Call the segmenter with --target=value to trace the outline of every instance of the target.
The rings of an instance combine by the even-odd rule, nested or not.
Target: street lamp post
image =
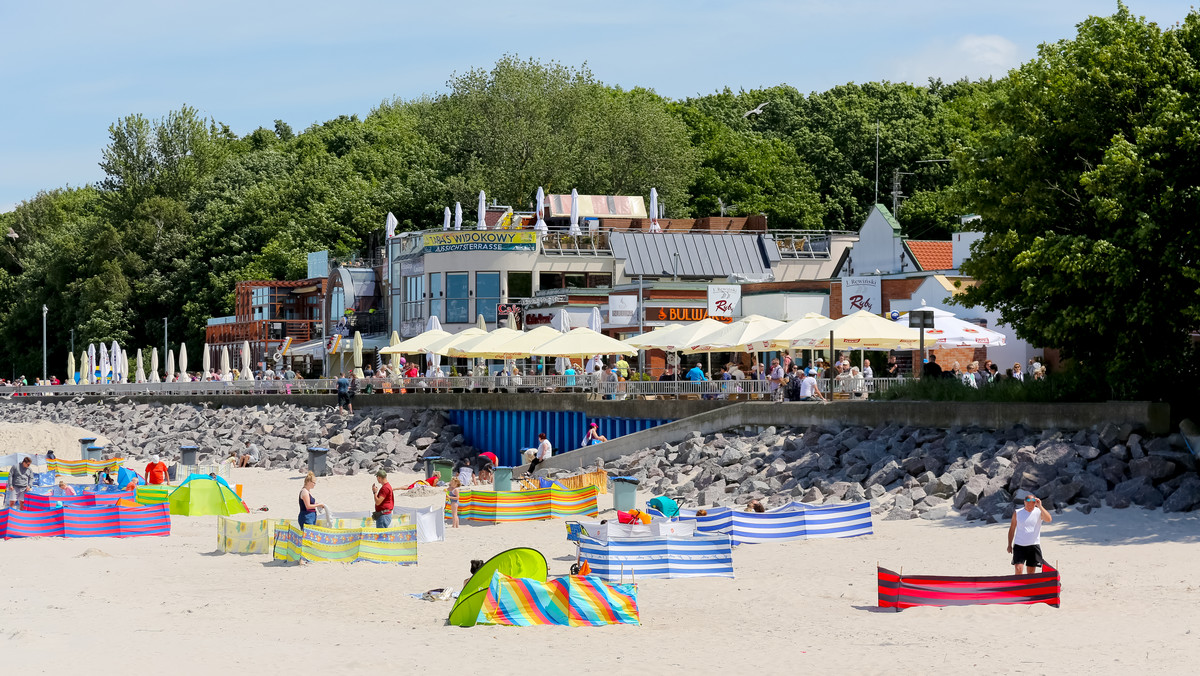
[[[43,381],[47,379],[47,338],[46,323],[48,311],[48,308],[44,303],[43,308],[43,362],[42,379]]]

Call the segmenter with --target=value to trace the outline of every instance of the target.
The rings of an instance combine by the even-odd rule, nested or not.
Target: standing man
[[[769,376],[769,391],[771,392],[772,398],[775,402],[781,402],[783,391],[782,387],[786,379],[785,374],[778,358],[771,361],[771,370]]]
[[[387,472],[381,468],[376,471],[377,483],[372,485],[372,491],[374,496],[375,512],[371,515],[374,519],[376,528],[389,528],[392,522],[392,512],[394,508],[394,499],[393,490],[387,479]]]
[[[689,370],[686,375],[686,379],[692,382],[702,382],[708,380],[708,379],[704,373],[699,362],[695,362],[692,369]]]
[[[24,510],[24,497],[34,480],[33,472],[31,468],[32,462],[31,457],[25,456],[10,468],[5,499],[8,507],[20,510]]]
[[[623,381],[628,379],[630,372],[630,367],[624,356],[619,356],[616,366],[617,372],[619,379]]]
[[[153,455],[145,469],[145,476],[147,484],[152,485],[160,485],[168,483],[169,474],[167,465],[163,463],[159,455]]]
[[[1043,508],[1041,500],[1033,495],[1026,495],[1022,509],[1015,510],[1008,533],[1008,552],[1012,554],[1012,561],[1017,575],[1036,573],[1038,567],[1042,566],[1043,559],[1040,547],[1040,532],[1042,523],[1049,523],[1053,520],[1051,514]]]
[[[337,404],[339,412],[344,413],[346,407],[350,405],[350,398],[349,393],[350,385],[350,381],[346,378],[344,373],[339,373],[336,383],[337,391]]]
[[[939,378],[943,376],[943,371],[940,365],[936,361],[936,354],[930,351],[927,364],[924,364],[921,375],[922,377]]]
[[[873,371],[871,367],[871,363],[869,359],[863,359],[863,367],[861,371],[862,376],[865,380],[869,381],[873,379],[874,375]]]

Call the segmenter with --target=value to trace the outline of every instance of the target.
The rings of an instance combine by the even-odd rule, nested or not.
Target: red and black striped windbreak
[[[970,577],[915,575],[902,575],[881,567],[878,568],[878,606],[901,609],[916,606],[957,606],[991,604],[1024,604],[1045,603],[1058,607],[1060,603],[1061,584],[1059,572],[1047,564],[1041,573],[1025,575]]]

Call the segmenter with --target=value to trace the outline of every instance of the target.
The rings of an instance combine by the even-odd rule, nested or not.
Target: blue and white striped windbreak
[[[672,578],[708,576],[733,577],[732,544],[728,535],[699,535],[692,537],[677,537],[673,536],[653,537],[613,538],[603,541],[587,537],[580,537],[580,557],[589,563],[592,573],[606,580],[620,580],[623,575],[629,578]]]
[[[680,518],[697,520],[697,533],[722,533],[730,535],[734,544],[772,542],[778,542],[799,539],[854,537],[873,533],[870,501],[849,504],[836,504],[815,506],[794,502],[763,513],[739,511],[728,507],[708,508],[706,516],[696,517],[695,509],[680,509]]]

